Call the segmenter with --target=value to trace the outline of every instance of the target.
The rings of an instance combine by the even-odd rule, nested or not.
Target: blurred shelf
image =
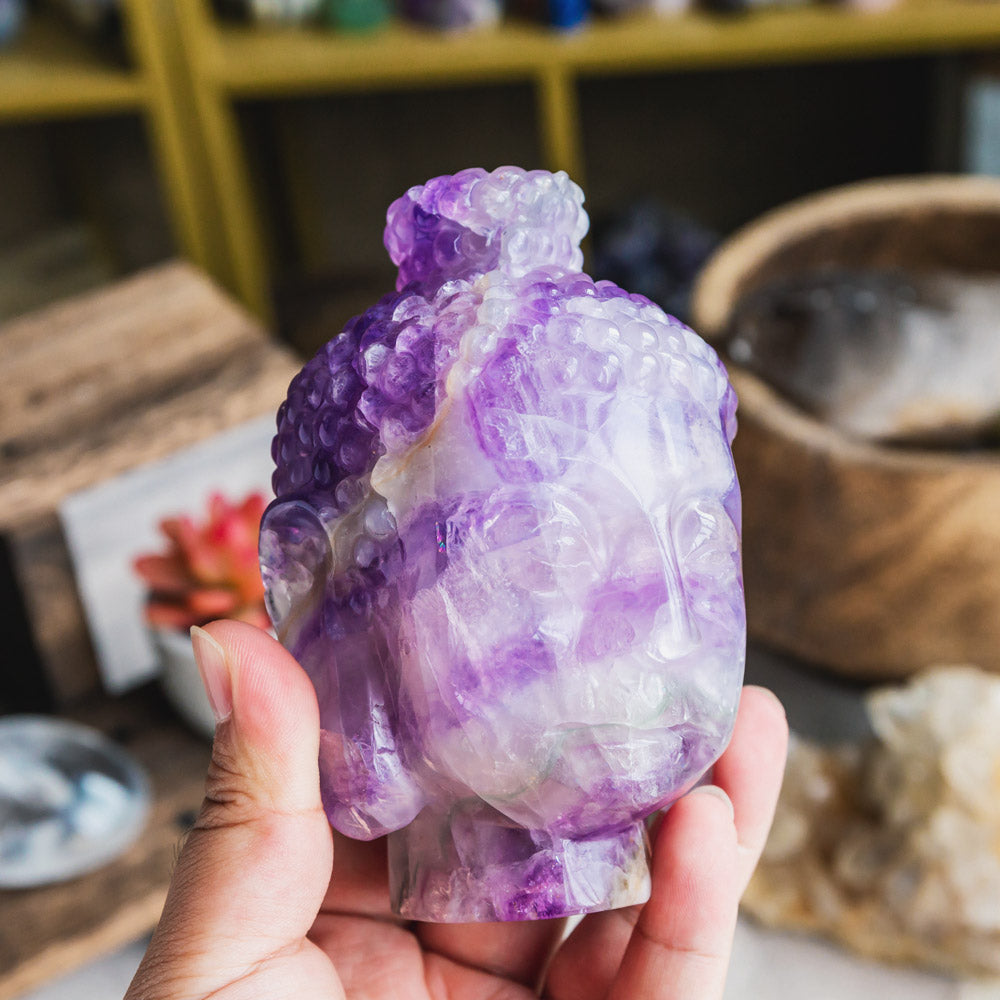
[[[186,255],[234,290],[261,316],[269,315],[270,260],[260,202],[233,104],[241,99],[267,100],[299,95],[521,82],[534,86],[540,160],[551,169],[564,169],[583,184],[585,171],[578,82],[587,77],[949,53],[1000,49],[1000,0],[907,0],[886,12],[864,13],[821,2],[730,16],[695,11],[667,18],[643,13],[615,19],[596,18],[571,33],[516,21],[477,31],[449,34],[396,21],[367,35],[312,28],[237,25],[216,20],[208,0],[121,0],[126,44],[133,68],[115,66],[55,16],[33,12],[20,40],[0,53],[0,123],[128,112],[144,117],[178,245]]]
[[[284,97],[527,81],[534,89],[541,162],[550,169],[563,170],[585,185],[585,169],[578,83],[587,77],[943,54],[1000,48],[1000,2],[977,0],[906,0],[889,11],[864,13],[832,3],[815,2],[793,8],[762,10],[729,16],[696,11],[669,17],[645,13],[614,19],[596,19],[568,33],[514,20],[494,28],[458,33],[441,32],[396,21],[364,35],[310,27],[232,24],[214,18],[208,0],[174,0],[205,148],[208,153],[234,291],[260,316],[270,315],[270,289],[276,257],[260,212],[261,197],[234,106],[240,99],[271,100]]]
[[[860,13],[832,5],[815,4],[794,9],[761,10],[741,16],[722,16],[696,12],[670,17],[639,14],[617,20],[594,20],[573,33],[560,33],[542,26],[511,22],[496,28],[461,34],[437,32],[397,22],[366,36],[320,30],[220,24],[206,48],[205,75],[234,94],[259,97],[321,89],[370,89],[380,87],[419,87],[431,84],[500,81],[546,73],[597,74],[727,67],[767,63],[847,59],[991,47],[1000,43],[1000,4],[975,0],[916,0],[882,13]]]
[[[128,55],[128,65],[111,55],[53,11],[31,8],[21,35],[0,52],[0,124],[22,121],[37,122],[118,114],[136,114],[145,124],[157,177],[164,195],[168,218],[179,248],[191,261],[218,274],[226,269],[211,218],[214,197],[201,151],[197,144],[194,112],[185,96],[182,59],[171,5],[147,0],[120,0],[124,48]]]
[[[0,52],[0,119],[40,119],[143,109],[148,96],[148,87],[141,72],[116,66],[104,57],[83,39],[50,15],[32,13],[27,20],[24,32],[10,47]]]

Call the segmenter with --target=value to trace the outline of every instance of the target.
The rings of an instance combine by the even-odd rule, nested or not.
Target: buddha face
[[[593,469],[584,493],[550,482],[499,488],[483,504],[459,505],[434,523],[435,536],[446,538],[449,566],[399,607],[398,643],[392,655],[398,671],[400,718],[408,743],[419,748],[419,782],[431,797],[478,797],[518,824],[564,836],[590,835],[633,820],[681,795],[717,755],[726,739],[742,668],[743,608],[732,596],[739,571],[737,534],[719,498],[679,497],[664,513],[644,511],[632,500],[623,500],[623,483],[616,477]]]

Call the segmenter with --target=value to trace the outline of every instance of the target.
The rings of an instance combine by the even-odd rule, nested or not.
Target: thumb
[[[204,804],[177,862],[166,904],[145,962],[155,964],[157,978],[183,976],[186,986],[207,993],[246,974],[248,970],[277,953],[300,947],[317,914],[332,874],[332,836],[320,802],[318,771],[319,717],[315,694],[305,672],[273,638],[251,626],[234,622],[216,622],[204,629],[192,629],[193,647],[217,722]]]

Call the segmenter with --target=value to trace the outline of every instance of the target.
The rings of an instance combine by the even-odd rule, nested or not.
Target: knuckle
[[[252,819],[260,809],[252,784],[239,766],[235,755],[217,739],[214,747],[206,778],[204,802],[193,829],[209,829],[225,826],[239,825]]]

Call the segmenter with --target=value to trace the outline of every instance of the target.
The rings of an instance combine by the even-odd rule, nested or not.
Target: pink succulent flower
[[[219,493],[213,493],[208,500],[208,520],[198,523],[186,515],[165,518],[158,526],[170,543],[164,552],[142,554],[135,559],[133,567],[149,588],[144,614],[150,626],[184,630],[220,618],[243,620],[265,629],[271,626],[264,605],[264,592],[259,567],[257,549],[260,522],[266,503],[263,493],[254,492],[235,505]]]

